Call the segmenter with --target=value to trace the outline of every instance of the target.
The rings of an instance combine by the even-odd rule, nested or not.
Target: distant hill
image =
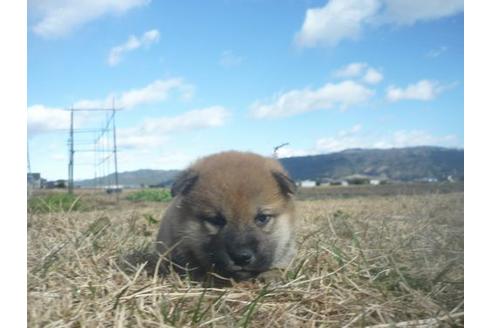
[[[337,179],[356,174],[378,177],[382,177],[393,180],[410,181],[428,178],[433,178],[444,181],[449,175],[455,179],[464,180],[464,150],[423,146],[419,147],[384,149],[351,149],[335,153],[320,155],[285,158],[279,159],[289,172],[293,179],[297,180],[327,178]]]
[[[330,154],[285,158],[279,159],[294,180],[299,180],[309,179],[314,180],[323,178],[338,179],[357,174],[402,181],[413,181],[428,178],[434,178],[438,180],[446,180],[449,175],[458,180],[464,180],[464,150],[447,148],[422,146],[416,147],[385,149],[352,149]],[[125,186],[154,185],[159,184],[165,186],[171,185],[179,170],[139,170],[119,173],[119,183]],[[84,186],[94,186],[94,179],[75,181],[75,185]],[[114,175],[110,175],[111,180]]]
[[[118,181],[120,185],[127,186],[140,186],[141,184],[148,185],[152,185],[162,183],[166,185],[170,185],[174,179],[176,175],[181,171],[177,170],[160,170],[142,169],[140,170],[123,172],[119,172],[118,177]],[[80,180],[73,183],[77,186],[88,187],[95,185],[95,179],[87,179],[85,180]],[[114,174],[110,174],[110,175],[99,179],[103,180],[102,181],[101,185],[113,184],[115,182],[107,183],[103,181],[115,181],[114,180]]]

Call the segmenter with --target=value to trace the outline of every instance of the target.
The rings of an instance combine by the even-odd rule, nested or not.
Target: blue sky
[[[110,106],[113,97],[117,107],[124,108],[117,115],[120,172],[142,168],[165,169],[181,169],[198,157],[218,151],[236,149],[270,155],[274,146],[288,141],[290,145],[281,149],[278,155],[287,156],[327,153],[350,148],[384,148],[427,145],[463,148],[464,139],[464,75],[463,1],[445,0],[391,0],[269,1],[252,0],[192,1],[108,0],[93,1],[33,0],[28,2],[28,132],[31,168],[49,179],[66,178],[68,154],[67,144],[69,117],[64,108]],[[76,153],[76,164],[75,179],[94,177],[93,154]],[[77,127],[100,127],[103,117],[96,113],[80,113],[75,116]]]

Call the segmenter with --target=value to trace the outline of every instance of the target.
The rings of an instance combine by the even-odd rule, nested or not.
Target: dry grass
[[[330,199],[298,202],[299,235],[299,251],[283,281],[269,285],[253,282],[243,282],[228,288],[206,288],[174,273],[163,277],[144,267],[145,260],[153,260],[148,250],[158,228],[154,219],[159,219],[166,205],[155,203],[131,203],[123,201],[117,206],[106,200],[105,206],[95,206],[92,210],[76,212],[29,213],[28,218],[28,321],[29,327],[162,327],[166,326],[269,327],[366,327],[425,327],[442,326],[459,327],[464,325],[463,308],[463,192],[444,194],[354,197],[345,199]],[[142,260],[131,269],[121,258]]]

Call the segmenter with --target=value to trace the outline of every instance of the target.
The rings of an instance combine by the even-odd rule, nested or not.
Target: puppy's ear
[[[289,197],[295,194],[297,188],[296,187],[295,182],[291,179],[285,174],[279,171],[272,171],[272,174],[274,178],[278,184],[280,188],[280,189],[285,196]]]
[[[179,194],[186,195],[191,189],[196,182],[198,180],[199,176],[197,172],[192,170],[186,170],[177,177],[171,188],[171,194],[173,198]]]

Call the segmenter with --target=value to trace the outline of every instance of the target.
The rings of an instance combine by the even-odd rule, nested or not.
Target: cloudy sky
[[[280,150],[281,157],[334,152],[349,148],[384,148],[426,145],[463,148],[464,66],[463,1],[447,0],[321,0],[255,0],[179,1],[123,0],[74,1],[64,0],[28,0],[28,136],[32,171],[39,172],[48,179],[66,178],[67,172],[69,113],[63,109],[105,107],[115,105],[123,110],[117,113],[120,172],[142,168],[165,169],[181,169],[199,156],[228,149],[251,151],[270,156],[274,146],[288,141],[291,145]],[[94,177],[94,154],[76,153],[76,164],[75,179]],[[81,112],[75,116],[75,126],[82,128],[100,128],[104,119],[101,114]],[[80,135],[78,142],[91,145],[94,135]]]

